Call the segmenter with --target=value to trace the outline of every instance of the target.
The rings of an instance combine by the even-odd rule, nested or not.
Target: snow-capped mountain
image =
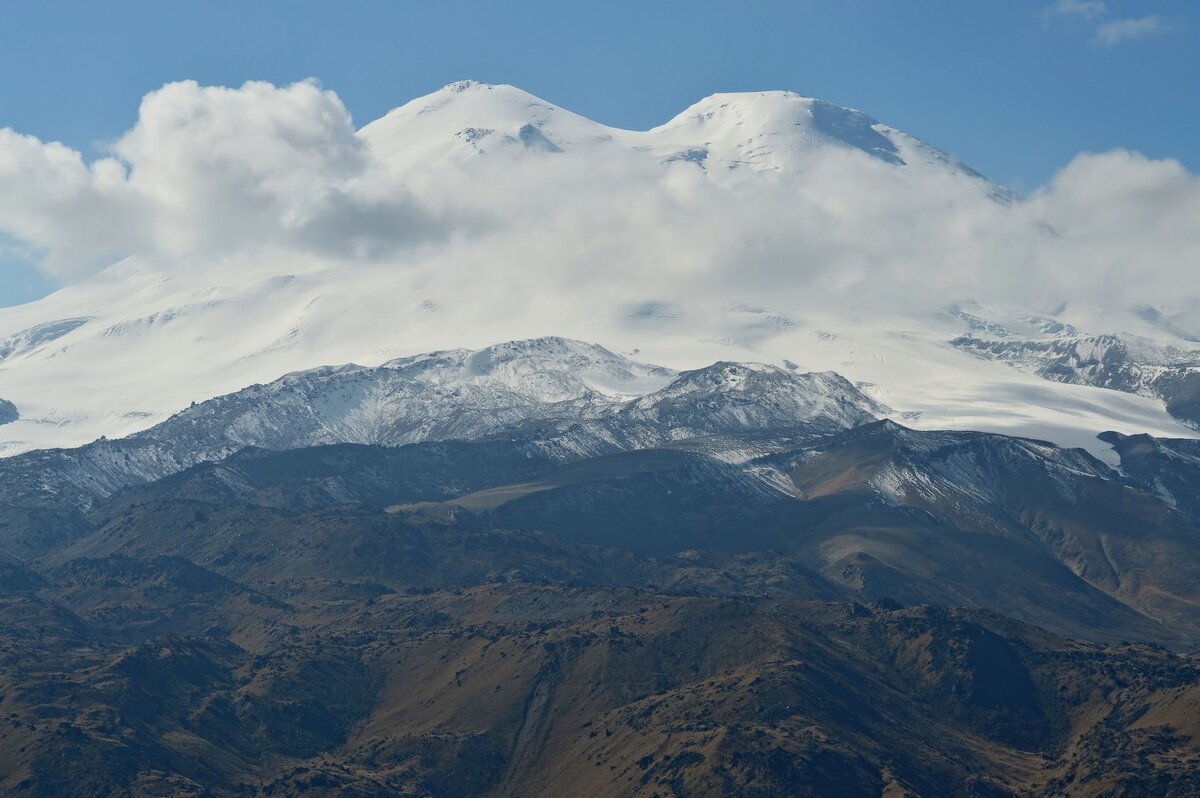
[[[364,127],[360,133],[378,156],[397,169],[416,169],[443,162],[462,164],[483,155],[515,157],[529,153],[588,152],[596,156],[628,150],[645,153],[664,163],[686,162],[717,174],[736,169],[792,173],[803,169],[812,153],[830,148],[853,149],[889,164],[946,167],[986,183],[981,175],[942,151],[878,122],[860,111],[783,91],[715,94],[699,101],[662,125],[646,131],[631,131],[608,127],[565,110],[512,86],[492,85],[467,80],[454,83],[429,96],[412,101]],[[997,197],[1008,196],[1002,187],[989,185]]]
[[[496,344],[479,350],[451,350],[397,359],[377,367],[341,366],[294,373],[266,385],[258,385],[196,405],[132,438],[168,444],[181,460],[191,456],[210,461],[247,446],[280,450],[344,442],[396,446],[425,441],[529,438],[551,457],[576,457],[655,446],[671,441],[747,431],[789,429],[816,432],[845,429],[874,420],[883,409],[835,373],[801,374],[770,365],[725,363],[681,373],[617,355],[599,346],[556,337]]]
[[[1100,387],[1163,399],[1169,414],[1200,426],[1200,352],[1184,351],[1134,336],[1118,334],[1096,336],[1059,337],[1047,340],[1010,339],[992,340],[971,336],[955,338],[953,344],[966,351],[1028,369],[1048,379]]]
[[[1163,401],[1168,414],[1200,428],[1200,349],[1181,347],[1143,336],[1125,333],[1088,335],[1051,317],[1023,315],[994,322],[955,307],[949,314],[965,321],[969,329],[966,334],[954,338],[950,343],[964,351],[1034,373],[1048,380],[1099,387],[1153,398]]]
[[[257,385],[192,407],[144,434],[188,441],[202,449],[254,446],[277,449],[342,442],[399,445],[425,440],[476,439],[527,423],[562,418],[577,422],[615,411],[630,397],[649,393],[673,380],[675,372],[623,358],[598,346],[552,338],[505,343],[478,350],[450,350],[391,360],[375,368],[349,365],[297,372],[265,385]]]
[[[791,440],[842,431],[875,420],[884,409],[833,372],[808,374],[763,364],[720,363],[681,373],[614,354],[599,346],[555,337],[496,344],[479,350],[450,350],[397,359],[375,367],[348,365],[299,372],[188,407],[161,423],[127,438],[99,440],[76,449],[33,451],[4,460],[0,472],[0,499],[42,536],[47,527],[63,532],[96,501],[127,487],[163,478],[198,464],[219,460],[247,448],[287,450],[339,443],[397,445],[445,441],[489,441],[515,448],[538,461],[567,462],[595,456],[681,443],[721,460],[740,461],[756,451],[743,437],[761,434]],[[61,520],[47,524],[46,513]]]
[[[596,412],[667,387],[676,370],[706,369],[712,362],[770,363],[770,372],[740,367],[721,377],[752,383],[790,372],[838,372],[909,426],[976,429],[1042,438],[1116,458],[1094,435],[1107,429],[1180,438],[1195,433],[1168,413],[1159,391],[1115,392],[1092,380],[1052,381],[950,343],[970,331],[963,321],[897,295],[895,273],[923,267],[926,237],[940,233],[947,203],[989,219],[1016,199],[951,156],[854,110],[782,91],[712,95],[649,131],[624,131],[588,120],[515,88],[466,81],[418,98],[353,133],[349,154],[332,160],[339,179],[243,224],[250,231],[233,243],[186,237],[190,249],[146,248],[35,303],[0,310],[0,398],[0,455],[137,433],[196,403],[300,371],[346,381],[347,405],[312,425],[313,440],[406,440],[439,400],[409,395],[403,382],[354,384],[348,375],[399,361],[387,374],[469,368],[459,361],[405,361],[423,352],[475,351],[494,342],[558,336],[595,342],[624,355],[669,366],[658,371],[590,359],[587,349],[561,355],[580,373],[530,385],[464,382],[460,386],[507,425],[531,390]],[[870,243],[861,234],[884,209],[912,214],[902,226]],[[1129,330],[1186,350],[1195,345],[1147,321]],[[296,413],[316,412],[296,393]],[[282,180],[285,195],[308,183]]]

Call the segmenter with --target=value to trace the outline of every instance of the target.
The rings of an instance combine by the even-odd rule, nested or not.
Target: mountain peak
[[[492,88],[492,84],[487,84],[471,79],[464,79],[447,84],[439,91],[453,93],[458,93],[477,88]]]
[[[828,144],[847,146],[894,165],[903,166],[905,162],[890,129],[860,111],[786,91],[719,93],[702,99],[653,132],[666,136],[674,134],[737,141],[753,163],[761,150],[809,150]]]
[[[530,152],[553,153],[611,139],[613,130],[552,104],[512,85],[463,80],[449,84],[430,94],[415,99],[362,128],[359,133],[385,161],[408,168],[446,161],[462,161],[484,153],[505,152],[515,155]]]
[[[450,83],[427,95],[414,99],[400,108],[417,103],[428,103],[436,98],[451,99],[457,96],[460,100],[468,101],[474,98],[490,95],[520,102],[531,102],[546,106],[551,105],[521,88],[508,84],[495,84],[469,79],[465,79]]]
[[[581,399],[591,395],[615,398],[640,395],[664,387],[675,375],[674,371],[656,365],[641,363],[617,354],[597,344],[556,336],[545,336],[501,343],[474,350],[460,349],[396,359],[383,366],[389,370],[422,375],[419,379],[432,379],[440,385],[491,385],[543,403]]]

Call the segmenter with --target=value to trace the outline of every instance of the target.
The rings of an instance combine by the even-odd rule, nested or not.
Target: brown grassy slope
[[[1068,642],[989,614],[934,609],[669,596],[634,590],[513,584],[422,596],[384,595],[361,601],[297,598],[274,619],[256,620],[239,635],[243,648],[218,639],[159,636],[129,647],[88,645],[86,625],[27,599],[13,599],[5,619],[34,618],[34,624],[4,644],[0,708],[0,790],[15,795],[275,794],[280,795],[883,795],[1100,794],[1107,785],[1126,795],[1188,795],[1199,789],[1200,743],[1190,714],[1200,695],[1196,663],[1149,646],[1111,648]]]

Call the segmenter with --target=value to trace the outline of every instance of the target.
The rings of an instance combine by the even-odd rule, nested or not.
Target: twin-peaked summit
[[[464,79],[409,102],[361,129],[360,135],[369,141],[375,154],[387,162],[411,168],[468,159],[481,154],[558,153],[576,151],[642,152],[664,163],[690,163],[711,172],[742,170],[791,172],[802,168],[807,158],[834,150],[861,153],[891,165],[941,168],[979,178],[978,174],[943,152],[855,110],[786,91],[719,93],[702,99],[663,124],[642,132],[606,126],[564,109],[510,85],[493,85]]]

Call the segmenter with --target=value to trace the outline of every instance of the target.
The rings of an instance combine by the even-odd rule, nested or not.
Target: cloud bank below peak
[[[1189,271],[1200,258],[1200,179],[1174,160],[1153,160],[1128,150],[1080,155],[1031,196],[1008,204],[995,201],[985,182],[924,145],[882,125],[868,129],[898,149],[886,160],[820,135],[780,111],[773,94],[722,95],[705,113],[742,115],[688,122],[696,140],[675,137],[661,147],[625,146],[617,132],[513,90],[503,108],[471,101],[472,84],[453,86],[394,111],[385,139],[358,131],[336,93],[310,81],[280,87],[256,81],[234,88],[171,83],[145,96],[135,125],[100,159],[87,164],[79,151],[0,129],[0,231],[46,254],[43,268],[62,281],[75,281],[124,256],[170,271],[232,258],[288,268],[297,257],[348,267],[363,260],[469,280],[479,292],[579,291],[616,303],[714,301],[732,293],[801,314],[806,307],[845,307],[848,313],[937,308],[970,298],[1032,309],[1083,305],[1097,312],[1148,306],[1187,310],[1200,304],[1200,290]]]

